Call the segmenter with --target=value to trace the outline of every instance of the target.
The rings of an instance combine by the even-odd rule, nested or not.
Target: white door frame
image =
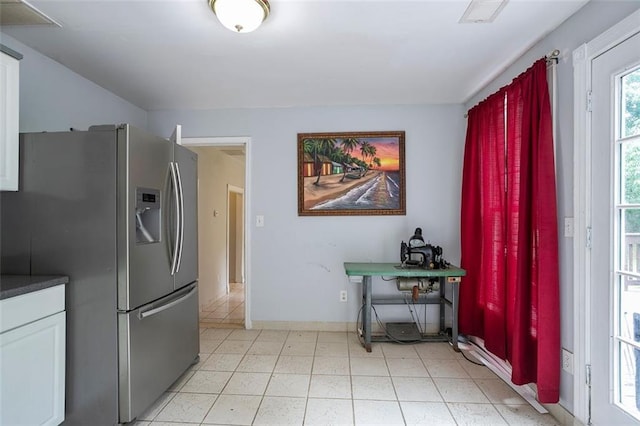
[[[587,425],[589,418],[589,388],[587,384],[587,366],[591,365],[590,340],[591,316],[590,301],[591,281],[590,265],[592,260],[590,251],[591,211],[591,123],[590,102],[592,61],[598,56],[640,31],[640,9],[591,41],[578,47],[573,53],[574,78],[574,222],[575,220],[573,285],[574,293],[574,384],[574,417]]]
[[[250,315],[251,309],[251,293],[250,289],[251,283],[251,240],[250,236],[251,232],[250,222],[251,202],[251,163],[252,159],[251,154],[251,137],[208,137],[188,138],[182,137],[182,145],[189,146],[219,146],[244,146],[245,150],[245,184],[243,202],[244,200],[244,243],[245,253],[244,252],[245,263],[245,329],[252,329],[252,324]],[[228,269],[228,257],[227,259],[227,267]]]
[[[245,211],[244,198],[244,189],[227,183],[227,208],[226,225],[227,257],[227,294],[229,293],[230,271],[229,267],[230,251],[230,231],[231,233],[230,224],[230,211],[231,207],[229,202],[231,193],[243,195],[242,200],[242,217],[244,218]],[[244,259],[241,259],[243,270],[245,266]],[[244,254],[244,237],[243,239],[243,245],[242,250]],[[244,270],[243,272],[243,284],[244,282]],[[244,234],[244,228],[243,230],[243,236]]]

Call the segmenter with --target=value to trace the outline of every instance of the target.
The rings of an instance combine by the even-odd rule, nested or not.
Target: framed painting
[[[405,131],[389,131],[385,132],[302,133],[298,134],[298,216],[359,215],[406,215],[405,184]]]

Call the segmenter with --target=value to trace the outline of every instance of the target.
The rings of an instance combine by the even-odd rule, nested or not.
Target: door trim
[[[229,294],[230,272],[229,264],[230,254],[230,234],[231,230],[230,225],[230,207],[229,202],[231,193],[242,194],[243,219],[245,215],[244,208],[245,210],[244,201],[244,189],[227,183],[227,195],[226,234],[226,253],[227,281],[227,294]],[[244,263],[243,265],[243,276],[244,274]],[[244,247],[242,247],[242,251],[245,251]],[[244,245],[244,238],[243,243]],[[244,229],[243,232],[244,235]],[[243,282],[244,285],[244,279]]]
[[[575,233],[573,245],[574,253],[573,283],[574,297],[574,379],[573,386],[574,392],[573,411],[574,417],[588,425],[590,413],[586,368],[591,364],[590,343],[591,314],[590,307],[591,275],[590,271],[591,259],[589,236],[591,221],[591,131],[590,94],[592,89],[591,80],[592,61],[598,56],[639,32],[640,10],[638,10],[591,41],[580,46],[573,51],[574,81],[574,210]]]
[[[251,212],[251,180],[252,160],[251,137],[204,137],[190,138],[182,137],[182,145],[189,146],[244,146],[245,150],[245,158],[244,195],[243,199],[245,208],[244,215],[244,236],[245,258],[245,306],[244,321],[246,329],[252,329],[252,324],[250,315],[251,309],[251,293],[250,289],[251,283],[251,255],[252,251],[251,244],[251,228],[250,224]]]

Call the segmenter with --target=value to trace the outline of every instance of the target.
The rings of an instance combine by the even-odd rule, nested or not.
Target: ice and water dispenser
[[[161,233],[161,217],[160,190],[145,188],[137,188],[136,191],[136,244],[145,244],[159,242]]]

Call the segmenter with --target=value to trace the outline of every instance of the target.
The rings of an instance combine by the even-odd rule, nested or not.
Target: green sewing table
[[[439,280],[439,299],[432,302],[421,298],[419,302],[428,304],[435,303],[440,305],[440,330],[438,334],[425,334],[421,335],[420,341],[449,341],[452,345],[454,350],[459,351],[458,344],[458,330],[459,286],[462,277],[466,275],[466,270],[452,265],[445,269],[428,269],[416,267],[403,267],[399,262],[393,263],[363,263],[345,262],[344,266],[346,274],[352,282],[354,277],[362,277],[363,318],[361,335],[364,339],[364,346],[367,352],[371,352],[371,341],[393,341],[386,335],[372,335],[371,318],[372,304],[401,304],[405,303],[403,298],[391,298],[387,297],[378,299],[372,298],[372,276],[393,277],[435,278]],[[452,325],[450,338],[445,328],[445,306],[450,306],[452,310]],[[452,293],[450,300],[445,297],[445,284],[451,285]]]

